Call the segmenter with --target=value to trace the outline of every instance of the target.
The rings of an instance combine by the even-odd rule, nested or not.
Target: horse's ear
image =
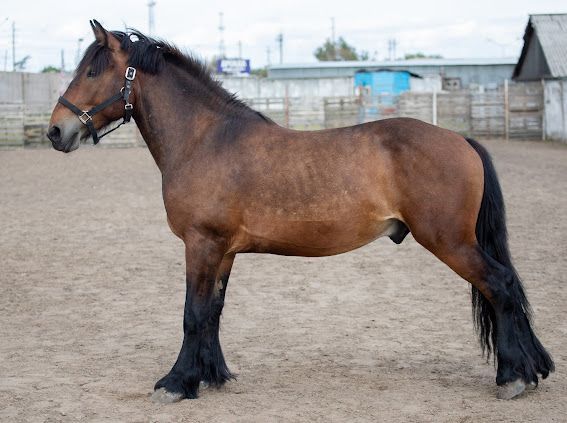
[[[107,32],[98,21],[93,19],[90,22],[91,27],[93,31],[95,38],[98,44],[102,46],[106,46],[108,43],[108,34]]]

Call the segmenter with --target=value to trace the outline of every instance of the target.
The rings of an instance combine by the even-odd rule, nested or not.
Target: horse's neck
[[[140,77],[139,92],[136,97],[134,118],[147,145],[162,174],[191,152],[192,148],[210,131],[215,124],[222,121],[222,114],[209,107],[204,107],[191,93],[190,85],[187,81],[171,78],[171,74],[165,71],[158,75]],[[193,86],[196,81],[192,81]]]

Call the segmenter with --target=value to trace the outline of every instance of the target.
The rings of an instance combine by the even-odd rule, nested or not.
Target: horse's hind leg
[[[432,242],[419,238],[419,230],[416,239],[473,286],[473,310],[482,348],[489,356],[491,352],[497,356],[497,372],[498,398],[509,399],[523,392],[526,386],[537,386],[539,372],[545,379],[553,367],[553,362],[535,335],[531,327],[527,302],[519,280],[514,270],[499,263],[482,250],[474,240],[462,242],[463,237],[446,233]]]

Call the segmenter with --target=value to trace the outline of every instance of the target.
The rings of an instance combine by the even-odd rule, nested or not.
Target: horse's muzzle
[[[70,132],[63,130],[60,126],[54,125],[49,127],[47,133],[47,137],[52,143],[53,148],[57,150],[63,152],[68,153],[78,148],[80,142],[79,137],[79,133],[80,132],[76,131],[65,137],[65,132]]]

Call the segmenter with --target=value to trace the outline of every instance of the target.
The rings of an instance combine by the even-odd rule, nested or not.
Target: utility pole
[[[218,28],[219,32],[219,58],[223,59],[224,58],[226,57],[225,49],[224,34],[225,27],[223,21],[224,12],[219,12],[219,24]]]
[[[79,62],[81,58],[81,44],[83,40],[83,38],[78,38],[77,43],[77,50],[76,55],[75,66],[78,66]]]
[[[243,57],[242,52],[242,43],[239,39],[238,44],[238,57],[241,58]]]
[[[267,60],[267,64],[268,66],[271,65],[271,51],[269,46],[266,47]]]
[[[335,17],[331,18],[331,42],[333,46],[333,60],[339,60],[337,48],[337,38],[335,35]]]
[[[334,46],[336,41],[335,38],[335,18],[333,17],[331,17],[331,41]]]
[[[12,71],[15,71],[16,69],[16,57],[15,38],[15,21],[12,21]]]
[[[149,18],[148,25],[149,33],[151,36],[154,32],[155,28],[154,11],[154,8],[156,4],[156,0],[149,0],[147,5],[148,7],[148,20]]]
[[[396,60],[396,54],[397,56],[396,49],[398,47],[398,43],[395,38],[392,40],[394,44],[394,60]]]
[[[65,66],[64,51],[65,50],[61,49],[61,72],[65,72]]]
[[[397,40],[395,38],[392,40],[393,46],[393,60],[396,60],[396,55],[397,55],[396,51],[397,47]]]
[[[393,39],[388,39],[388,59],[391,60],[395,60],[396,56],[396,50],[397,42],[395,38],[391,38]]]
[[[279,48],[279,63],[282,64],[283,62],[283,33],[280,32],[277,36],[276,39],[277,44],[278,42]]]

